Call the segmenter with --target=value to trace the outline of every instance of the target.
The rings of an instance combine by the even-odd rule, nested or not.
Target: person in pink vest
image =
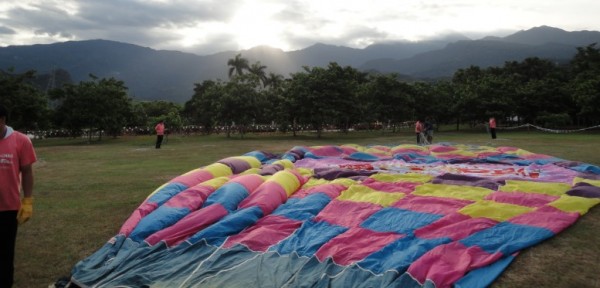
[[[424,125],[422,121],[421,120],[417,120],[415,124],[415,132],[417,141],[417,145],[419,145],[423,144],[422,139],[423,135],[422,134],[424,130]]]
[[[494,117],[490,117],[489,120],[489,127],[492,139],[496,139],[496,121]]]
[[[160,150],[163,139],[165,130],[164,121],[165,120],[160,120],[158,124],[155,127],[155,129],[157,136],[155,148]]]
[[[8,117],[8,111],[4,106],[0,104],[0,230],[0,287],[10,287],[13,285],[14,267],[14,255],[17,232],[18,225],[26,222],[32,217],[33,193],[33,182],[34,184],[32,164],[37,160],[31,140],[25,135],[15,130],[7,125]],[[21,189],[23,192],[23,198],[21,198]]]

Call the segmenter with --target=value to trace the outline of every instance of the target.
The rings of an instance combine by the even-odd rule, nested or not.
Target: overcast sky
[[[376,42],[400,40],[416,41],[451,33],[461,33],[473,39],[477,39],[487,35],[505,36],[513,32],[543,25],[553,26],[569,31],[592,30],[600,31],[600,0],[429,0],[256,0],[11,0],[0,0],[0,46],[42,44],[75,40],[102,39],[125,42],[156,49],[178,50],[204,55],[227,50],[239,50],[261,45],[267,45],[288,51],[301,49],[318,42],[360,48]]]

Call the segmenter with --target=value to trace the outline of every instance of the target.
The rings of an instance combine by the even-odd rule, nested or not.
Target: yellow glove
[[[21,207],[18,213],[17,218],[19,224],[22,224],[28,221],[32,216],[33,212],[33,208],[32,203],[33,205],[33,197],[26,197],[22,199],[21,203]]]

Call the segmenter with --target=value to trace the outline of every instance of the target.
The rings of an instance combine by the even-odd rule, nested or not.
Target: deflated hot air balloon
[[[574,223],[600,201],[600,167],[529,152],[518,148],[457,145],[443,143],[438,145],[360,146],[356,145],[295,147],[280,155],[259,151],[227,158],[176,177],[156,190],[134,211],[115,236],[92,255],[76,264],[72,271],[71,283],[87,287],[486,287],[507,267],[520,251],[556,235]]]

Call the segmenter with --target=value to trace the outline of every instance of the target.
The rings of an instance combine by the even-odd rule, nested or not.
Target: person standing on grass
[[[496,139],[496,121],[494,117],[490,117],[489,120],[489,129],[491,134],[491,138],[494,139]]]
[[[423,139],[424,125],[423,123],[420,119],[416,121],[415,126],[415,131],[417,143],[417,145],[425,144],[423,143]]]
[[[31,140],[25,135],[12,129],[7,123],[8,119],[8,110],[0,104],[0,230],[0,287],[12,287],[14,274],[14,259],[16,238],[18,225],[26,222],[32,217],[33,191],[33,182],[34,184],[32,165],[37,159]],[[21,200],[21,188],[23,192],[23,197]]]
[[[160,120],[158,124],[155,127],[156,135],[157,135],[155,148],[160,150],[163,139],[165,130],[164,121],[165,120]]]
[[[433,140],[433,134],[434,126],[431,119],[427,117],[424,123],[424,133],[427,144],[432,144]]]

